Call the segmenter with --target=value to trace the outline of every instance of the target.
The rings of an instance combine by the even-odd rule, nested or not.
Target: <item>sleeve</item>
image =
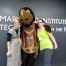
[[[13,34],[13,28],[9,30],[8,33]]]
[[[7,41],[11,41],[11,39],[12,35],[9,33],[7,33]]]
[[[11,39],[13,31],[14,30],[10,29],[7,34],[7,41],[11,41]]]

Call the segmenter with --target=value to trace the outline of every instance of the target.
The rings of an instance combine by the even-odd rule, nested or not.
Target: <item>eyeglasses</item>
[[[39,22],[37,23],[41,23],[43,22]]]

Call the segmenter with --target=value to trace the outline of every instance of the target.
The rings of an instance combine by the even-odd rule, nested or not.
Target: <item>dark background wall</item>
[[[9,26],[11,24],[12,24],[12,20],[11,21],[9,20],[8,19],[9,15],[11,18],[12,19],[13,17],[14,16],[18,16],[19,18],[18,13],[19,15],[19,9],[26,6],[31,8],[32,9],[34,13],[37,18],[49,18],[60,19],[64,19],[65,21],[66,17],[66,12],[65,14],[66,10],[66,1],[62,0],[0,0],[0,66],[6,66],[7,59],[6,54],[7,50],[6,41],[6,34],[8,30],[7,26],[5,29],[4,26],[4,25]],[[52,63],[56,64],[57,63],[61,64],[62,63],[66,63],[66,51],[65,53],[66,49],[66,32],[62,31],[63,32],[53,31],[52,31],[54,36],[55,36],[57,42],[59,47],[56,51],[55,49],[52,56]],[[48,24],[52,26],[50,27],[55,27],[53,28],[59,27],[64,28],[66,25],[64,24],[65,25],[61,24],[62,25],[56,24]],[[2,17],[6,16],[6,21],[5,19],[1,19],[1,15]]]

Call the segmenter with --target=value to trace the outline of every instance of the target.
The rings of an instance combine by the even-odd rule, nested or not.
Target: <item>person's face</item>
[[[20,26],[19,22],[14,22],[14,25],[15,29],[18,29]]]
[[[38,20],[38,26],[41,27],[43,26],[43,24],[42,20]]]

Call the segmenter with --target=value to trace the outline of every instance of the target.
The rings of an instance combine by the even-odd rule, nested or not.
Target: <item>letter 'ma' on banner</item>
[[[13,22],[14,19],[19,19],[17,16],[9,16],[7,17],[7,16],[0,16],[0,30],[7,31],[7,30],[10,30],[12,26],[13,27],[13,23],[12,22]],[[11,22],[11,23],[10,23]],[[12,23],[12,24],[11,23]]]
[[[14,19],[20,19],[16,16],[7,16],[9,17],[5,16],[0,16],[0,21],[1,23],[3,19],[5,23],[6,22],[10,22],[8,21],[13,22]]]

